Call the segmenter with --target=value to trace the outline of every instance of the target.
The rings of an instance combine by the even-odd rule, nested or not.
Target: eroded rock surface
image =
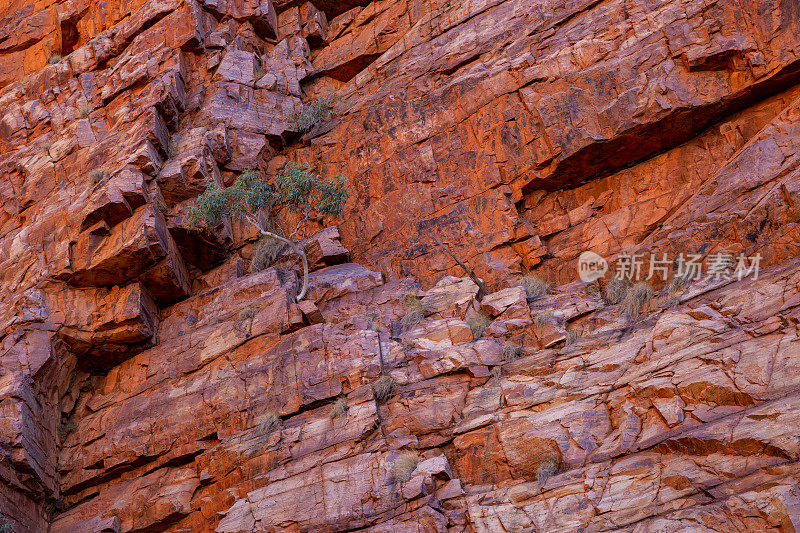
[[[28,532],[473,531],[794,531],[800,528],[800,155],[800,6],[790,0],[586,0],[374,1],[166,0],[56,3],[9,0],[0,4],[0,529]],[[260,168],[270,179],[288,160],[312,162],[324,177],[346,176],[351,195],[339,220],[277,217],[285,233],[295,230],[310,263],[308,300],[296,302],[301,270],[286,246],[264,270],[253,268],[258,245],[254,228],[234,220],[203,230],[188,225],[185,210],[211,182],[229,186],[244,169]],[[576,281],[576,259],[586,249],[613,260],[624,254],[761,254],[760,275],[722,281],[705,278],[682,284],[655,282],[639,313],[600,294],[606,285]],[[535,295],[520,284],[528,270],[552,283]],[[484,281],[486,293],[456,264],[447,247]]]

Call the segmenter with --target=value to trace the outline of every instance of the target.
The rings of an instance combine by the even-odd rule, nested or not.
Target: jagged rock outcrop
[[[800,6],[793,0],[573,0],[496,0],[462,4],[419,1],[149,0],[124,3],[11,1],[0,6],[0,532],[264,531],[795,531],[800,525],[800,410],[800,174]],[[242,170],[258,168],[270,178],[289,160],[311,162],[324,177],[346,176],[351,194],[340,220],[278,217],[285,231],[296,228],[311,267],[307,300],[296,302],[300,270],[288,250],[277,249],[273,265],[258,271],[256,231],[233,220],[205,230],[189,226],[185,211],[211,182],[229,186]],[[609,283],[576,281],[577,258],[587,249],[612,261],[627,253],[761,256],[759,276],[674,283],[654,279],[635,305],[603,295]],[[531,271],[552,283],[534,294],[521,275]],[[486,282],[485,294],[450,255],[450,251]]]

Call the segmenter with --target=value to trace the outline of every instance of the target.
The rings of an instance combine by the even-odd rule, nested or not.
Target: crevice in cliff
[[[155,523],[142,528],[138,528],[134,526],[134,528],[129,530],[129,533],[161,533],[170,529],[173,525],[177,523],[189,513],[177,511],[162,518]]]
[[[462,68],[467,67],[479,61],[483,54],[482,50],[478,52],[461,59],[455,64],[451,66],[440,71],[444,76],[450,76],[452,75]]]
[[[314,76],[327,76],[343,83],[347,83],[371,64],[383,54],[363,54],[345,63],[338,65],[334,68],[327,70],[321,71]]]
[[[714,104],[695,108],[684,108],[672,113],[660,120],[616,135],[613,140],[593,143],[588,145],[558,162],[552,171],[542,178],[533,178],[522,189],[524,196],[537,190],[552,191],[577,187],[589,181],[600,179],[621,170],[635,166],[689,141],[696,137],[713,124],[800,83],[800,59],[788,65],[762,83],[749,87],[740,94]]]
[[[79,42],[80,36],[77,26],[77,22],[81,19],[78,17],[71,18],[62,20],[60,24],[61,40],[61,48],[60,53],[64,56],[68,55],[73,52],[75,45]]]
[[[0,49],[0,57],[12,53],[24,51],[32,47],[43,40],[43,36],[38,38],[32,38],[13,46],[9,46],[5,48]],[[6,39],[0,40],[0,46],[2,43]],[[0,85],[0,89],[1,89],[7,85]]]
[[[122,476],[123,474],[134,471],[145,465],[156,460],[163,455],[148,456],[143,454],[135,459],[104,469],[102,458],[99,463],[85,467],[87,470],[95,468],[103,473],[90,477],[78,483],[62,489],[62,494],[69,496],[77,494],[87,489],[109,482]]]
[[[175,468],[186,466],[192,464],[198,456],[206,452],[205,447],[185,454],[174,457],[150,469],[142,471],[141,477],[162,469]]]

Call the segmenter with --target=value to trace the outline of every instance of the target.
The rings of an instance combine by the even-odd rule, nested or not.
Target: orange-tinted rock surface
[[[126,2],[0,0],[0,532],[478,531],[796,531],[800,526],[800,7],[795,0],[497,0],[462,3],[404,0],[290,2],[283,0],[157,0]],[[270,178],[289,160],[311,162],[324,177],[347,177],[350,196],[339,219],[301,221],[287,214],[277,219],[287,233],[295,228],[310,265],[307,300],[296,302],[302,271],[286,246],[266,269],[253,269],[257,233],[245,223],[228,220],[212,229],[190,227],[185,211],[211,182],[229,186],[242,170],[258,168]],[[608,282],[579,282],[575,265],[585,249],[614,259],[691,255],[708,262],[721,253],[761,258],[759,276],[652,282],[639,303],[608,297]],[[336,103],[308,128],[300,127],[302,113],[332,95]],[[536,294],[519,284],[529,270],[552,283]],[[451,251],[486,283],[486,295],[451,256]]]

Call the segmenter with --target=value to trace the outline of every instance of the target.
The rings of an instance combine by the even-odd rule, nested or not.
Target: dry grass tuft
[[[400,483],[404,483],[411,479],[413,473],[416,469],[419,463],[419,456],[416,452],[410,451],[404,451],[396,458],[393,466],[392,467],[392,476],[395,481]]]
[[[179,143],[177,139],[173,137],[168,141],[167,150],[167,154],[168,158],[173,158],[177,156],[179,152]]]
[[[250,305],[240,310],[239,315],[240,319],[251,319],[255,317],[258,311],[258,309],[254,306]]]
[[[91,171],[88,176],[91,184],[94,186],[98,184],[109,176],[108,172],[104,169],[96,169]]]
[[[68,436],[75,431],[78,427],[75,423],[70,420],[66,419],[62,419],[59,425],[58,429],[58,433],[62,441]]]
[[[266,436],[270,435],[276,430],[277,430],[281,423],[281,420],[277,412],[272,411],[268,411],[265,415],[264,419],[261,423],[260,426],[261,433]]]
[[[77,114],[78,118],[83,119],[87,117],[91,114],[93,108],[88,102],[84,102],[78,106]]]
[[[266,235],[262,235],[255,244],[254,248],[253,257],[251,260],[249,269],[251,274],[260,271],[272,265],[275,261],[285,245],[281,241]]]
[[[540,327],[545,325],[550,322],[550,321],[554,316],[554,312],[551,310],[543,310],[535,315],[534,320],[535,324]]]
[[[383,403],[391,397],[395,387],[395,382],[391,376],[387,374],[382,374],[373,384],[372,388],[375,401],[379,403]]]
[[[472,332],[474,340],[480,338],[487,327],[491,324],[492,320],[483,311],[479,311],[466,321]]]
[[[672,295],[676,294],[686,288],[692,283],[692,279],[688,276],[675,276],[670,279],[665,288],[666,288],[668,294]]]
[[[162,216],[167,217],[169,214],[169,209],[167,206],[165,201],[161,195],[153,195],[153,204],[156,210],[161,213]]]
[[[330,415],[330,419],[334,420],[337,418],[345,418],[348,410],[347,400],[346,396],[342,395],[337,398],[333,405]]]
[[[630,281],[625,278],[621,279],[614,277],[605,285],[603,292],[603,298],[607,304],[612,305],[620,303],[625,299],[626,295],[629,290],[631,285]]]
[[[537,468],[537,482],[540,489],[544,486],[549,478],[558,471],[558,463],[554,457],[545,457],[540,463]]]
[[[522,347],[514,342],[506,341],[503,346],[503,356],[504,360],[509,361],[513,361],[519,358],[522,354]]]
[[[416,326],[426,316],[426,310],[421,298],[411,293],[404,295],[403,302],[405,310],[405,314],[400,321],[403,326],[410,327]]]
[[[364,317],[367,323],[367,327],[372,330],[377,331],[381,331],[380,319],[380,315],[374,311],[370,311],[363,314]]]
[[[490,371],[492,375],[496,382],[499,382],[501,378],[502,374],[502,367],[499,365],[492,367],[491,371]]]
[[[527,295],[528,302],[534,301],[546,295],[551,290],[551,284],[535,275],[529,274],[522,277],[520,284],[524,289]]]
[[[566,347],[573,346],[581,336],[579,331],[577,329],[570,327],[566,328],[566,338],[565,345]]]
[[[624,305],[626,312],[630,318],[634,318],[640,316],[648,306],[654,295],[653,289],[645,282],[638,282],[631,287],[627,292],[624,299]]]

